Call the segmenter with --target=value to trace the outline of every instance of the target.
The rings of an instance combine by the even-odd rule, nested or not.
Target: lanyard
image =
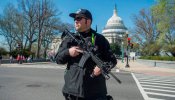
[[[95,39],[94,34],[93,32],[91,38],[92,46],[95,46]]]

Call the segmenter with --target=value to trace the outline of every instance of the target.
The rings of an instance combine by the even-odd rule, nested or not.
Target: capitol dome
[[[112,17],[108,20],[106,25],[102,32],[103,35],[108,39],[109,43],[115,43],[120,40],[121,40],[122,36],[126,34],[127,30],[127,29],[124,24],[123,21],[117,14],[116,6],[115,6]]]

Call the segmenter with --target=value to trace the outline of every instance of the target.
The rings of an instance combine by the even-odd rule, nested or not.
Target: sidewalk
[[[166,66],[164,68],[160,67],[156,67],[143,64],[144,63],[137,62],[137,60],[133,61],[130,61],[129,63],[130,67],[129,68],[125,68],[126,62],[122,63],[121,60],[118,60],[118,62],[117,67],[121,70],[127,71],[135,73],[139,73],[150,74],[154,75],[167,76],[175,76],[175,69],[169,68],[165,68]]]
[[[122,72],[122,70],[124,71],[136,73],[150,74],[154,75],[165,76],[175,76],[175,69],[171,68],[166,68],[158,67],[150,66],[148,63],[147,65],[144,63],[138,62],[137,60],[133,62],[134,61],[130,61],[129,63],[130,67],[129,68],[125,68],[126,62],[122,63],[121,60],[118,60],[117,66]],[[1,67],[25,67],[23,66],[28,67],[32,67],[30,66],[37,68],[44,68],[48,66],[46,65],[51,63],[49,62],[39,62],[37,63],[31,63],[15,64],[17,63],[11,64],[1,64],[0,68]],[[59,67],[57,65],[53,64],[51,68],[55,67],[53,68],[55,68]]]

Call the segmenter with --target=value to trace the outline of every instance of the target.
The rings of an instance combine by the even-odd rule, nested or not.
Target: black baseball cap
[[[91,11],[89,11],[86,9],[79,9],[74,13],[70,13],[69,16],[73,18],[75,18],[76,15],[80,15],[81,17],[81,15],[91,20],[92,22],[92,16],[90,12]]]

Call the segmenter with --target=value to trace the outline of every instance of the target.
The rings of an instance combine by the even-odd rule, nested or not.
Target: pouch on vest
[[[75,68],[71,68],[68,70],[67,71],[64,77],[65,77],[65,84],[66,82],[65,86],[66,85],[65,87],[67,88],[67,92],[70,94],[75,95],[73,96],[84,97],[83,82],[84,73],[85,73],[83,68],[76,66],[70,66]]]

